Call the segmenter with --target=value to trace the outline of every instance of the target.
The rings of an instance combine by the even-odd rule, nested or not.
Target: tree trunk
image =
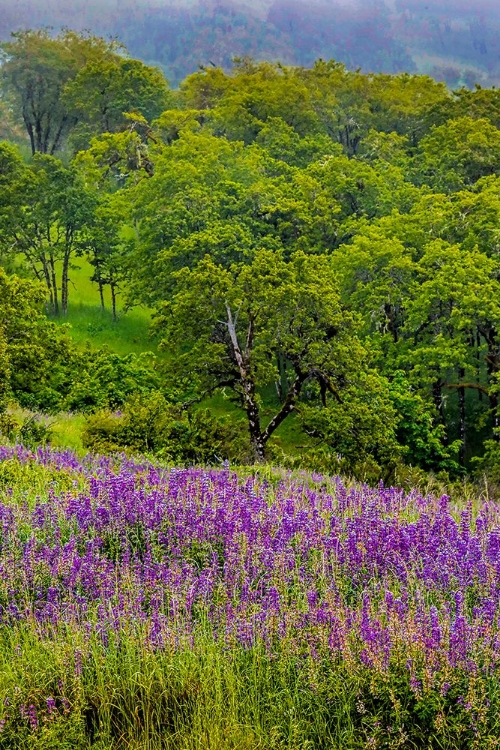
[[[459,418],[460,422],[459,431],[459,437],[461,442],[459,454],[459,461],[461,466],[465,467],[466,449],[466,412],[465,389],[463,386],[458,389],[459,413]],[[465,376],[465,372],[463,368],[460,368],[458,373],[459,377],[459,382],[463,382]]]
[[[262,463],[265,458],[265,444],[266,442],[263,438],[260,426],[260,418],[258,406],[255,398],[250,393],[246,395],[246,409],[251,445],[255,463]]]
[[[36,116],[35,121],[35,150],[40,153],[44,153],[43,146],[43,141],[42,126],[40,118]]]
[[[68,117],[63,117],[61,121],[60,125],[56,133],[52,146],[50,150],[50,154],[53,155],[57,150],[59,148],[62,137],[67,121]]]
[[[116,322],[117,320],[117,307],[116,303],[117,301],[116,284],[112,283],[110,285],[111,292],[112,306],[112,313],[113,321]]]
[[[296,403],[301,393],[302,387],[308,376],[308,373],[298,371],[294,381],[289,387],[285,399],[281,408],[275,416],[271,420],[262,434],[263,441],[265,445],[270,437],[295,408]]]
[[[98,280],[99,295],[100,297],[100,303],[101,311],[103,312],[105,311],[104,290],[104,285],[100,277]]]
[[[243,394],[243,406],[247,416],[250,439],[255,462],[262,462],[265,457],[265,441],[261,430],[259,409],[254,384],[252,377],[249,357],[253,344],[253,320],[250,321],[247,332],[245,352],[241,350],[236,330],[236,324],[233,318],[231,308],[226,303],[227,319],[227,326],[233,350],[234,357],[238,367]]]
[[[395,307],[387,302],[384,307],[386,316],[388,323],[388,329],[393,339],[394,343],[398,343],[399,338],[399,334],[397,317],[397,313]]]
[[[25,123],[29,137],[32,154],[33,157],[36,152],[36,150],[34,133],[32,125],[28,118],[24,115],[23,114],[23,118]]]
[[[93,263],[95,267],[95,271],[92,280],[98,284],[101,312],[104,312],[105,308],[104,291],[104,286],[105,286],[101,272],[101,265],[100,260],[96,252],[94,252],[94,258]]]
[[[55,303],[50,274],[49,269],[45,260],[43,262],[43,271],[45,280],[49,295],[49,304],[51,312],[55,312]]]
[[[53,302],[53,310],[55,316],[59,315],[59,304],[57,284],[57,280],[55,268],[55,262],[52,252],[48,261],[48,265],[50,270],[50,274],[52,290]]]
[[[63,261],[62,273],[61,282],[61,305],[62,313],[65,317],[67,315],[68,307],[68,293],[69,275],[69,271],[70,251],[65,250]]]

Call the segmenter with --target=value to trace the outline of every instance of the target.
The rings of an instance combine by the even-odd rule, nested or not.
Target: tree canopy
[[[57,143],[51,123],[44,148],[36,141],[32,158],[25,158],[13,141],[0,144],[0,255],[3,267],[46,284],[46,310],[55,316],[71,309],[72,269],[80,256],[88,261],[104,309],[106,286],[111,292],[113,318],[118,319],[120,309],[139,304],[152,308],[155,332],[164,350],[161,376],[149,381],[138,363],[112,363],[106,355],[100,373],[137,372],[131,381],[145,399],[153,386],[161,390],[143,410],[153,413],[164,398],[172,415],[191,411],[215,398],[229,419],[245,420],[251,454],[256,461],[275,454],[288,431],[294,430],[305,456],[332,471],[336,466],[360,476],[385,477],[404,461],[432,471],[464,472],[485,455],[494,457],[499,428],[500,319],[498,109],[495,91],[453,92],[427,76],[353,73],[337,62],[319,60],[309,69],[239,58],[229,73],[213,65],[187,77],[176,91],[170,89],[159,71],[127,56],[118,45],[68,31],[54,38],[47,32],[23,32],[4,48],[5,109],[19,118],[23,103],[13,88],[16,66],[24,72],[19,91],[28,92],[33,71],[27,48],[50,69],[39,93],[46,108],[57,87],[59,99],[53,117],[68,117]],[[81,384],[73,389],[61,374],[62,402],[88,408],[124,401],[115,386],[107,390],[103,376],[79,363],[93,391]],[[4,332],[0,344],[0,366],[4,383],[13,381],[12,354]],[[303,460],[296,452],[281,459],[292,463]]]

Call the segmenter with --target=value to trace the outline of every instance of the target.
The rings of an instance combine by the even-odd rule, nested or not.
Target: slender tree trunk
[[[112,313],[113,321],[116,322],[117,320],[117,299],[116,284],[112,283],[110,283],[111,294],[112,306]]]
[[[100,300],[101,311],[104,312],[105,308],[104,293],[104,285],[100,277],[98,279],[98,284]]]
[[[52,310],[53,307],[53,300],[52,287],[50,275],[46,257],[44,252],[42,251],[38,254],[33,255],[30,251],[23,250],[24,255],[36,279],[41,282],[44,281],[48,291],[49,297],[49,305]],[[42,269],[37,268],[37,263],[41,263]]]
[[[64,129],[66,125],[68,117],[64,117],[61,121],[60,125],[56,133],[52,146],[50,150],[50,153],[52,156],[59,147]]]
[[[31,123],[27,117],[23,115],[23,117],[27,130],[29,137],[32,154],[32,157],[36,152],[35,139],[34,134],[33,127]]]
[[[50,121],[50,119],[45,129],[45,131],[43,141],[43,153],[48,155],[49,151],[49,143],[51,130]],[[54,152],[50,151],[51,155]]]
[[[465,388],[461,386],[458,390],[459,412],[459,418],[460,422],[459,433],[460,442],[459,461],[461,466],[465,467],[466,449],[466,411]],[[465,372],[463,368],[460,368],[458,373],[459,377],[459,382],[463,382],[465,376]]]
[[[308,376],[308,372],[297,372],[294,382],[289,386],[287,394],[282,406],[278,412],[272,419],[266,428],[262,433],[261,437],[264,447],[270,437],[295,408],[296,404],[301,392],[302,387]]]
[[[49,267],[46,259],[43,255],[42,262],[43,274],[48,291],[49,295],[49,303],[51,311],[55,313],[54,306],[54,296],[51,277]]]
[[[399,338],[397,315],[396,309],[391,304],[385,304],[385,314],[388,321],[388,329],[392,336],[394,342],[397,343]]]
[[[260,416],[255,394],[253,391],[253,387],[248,384],[244,384],[245,396],[245,409],[247,416],[251,444],[255,462],[260,463],[264,461],[265,457],[265,441],[262,434],[260,424]]]
[[[93,263],[95,267],[95,272],[91,280],[97,282],[98,286],[100,301],[101,312],[104,312],[105,308],[104,291],[104,283],[101,271],[101,263],[98,255],[96,251],[94,251],[94,256]]]
[[[62,313],[65,317],[67,315],[68,307],[68,295],[69,273],[69,268],[70,254],[71,254],[69,250],[65,250],[63,258],[62,274],[61,281],[61,307]]]
[[[41,120],[38,116],[35,120],[35,132],[36,136],[35,145],[35,149],[37,152],[44,153],[43,146],[43,137]]]
[[[262,462],[265,457],[265,440],[262,433],[260,422],[260,416],[254,383],[252,378],[249,358],[253,343],[253,321],[250,321],[247,332],[245,352],[241,349],[238,339],[235,320],[233,320],[231,308],[226,303],[228,333],[230,337],[234,355],[240,375],[240,379],[243,395],[243,404],[247,417],[250,440],[255,462]]]
[[[52,252],[51,253],[48,261],[48,265],[50,270],[51,286],[52,286],[53,304],[53,311],[56,316],[59,315],[59,303],[58,294],[57,281],[54,258]]]

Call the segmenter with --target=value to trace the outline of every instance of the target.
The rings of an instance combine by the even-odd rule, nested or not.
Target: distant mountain
[[[97,34],[116,36],[124,42],[132,55],[160,66],[174,85],[201,65],[230,66],[233,57],[249,56],[259,59],[278,60],[286,64],[309,65],[317,58],[334,59],[367,72],[425,72],[453,87],[478,83],[489,85],[500,83],[500,2],[496,0],[441,0],[268,0],[241,2],[230,0],[76,0],[71,4],[58,0],[0,0],[0,37],[6,39],[14,29],[46,26],[88,29]]]

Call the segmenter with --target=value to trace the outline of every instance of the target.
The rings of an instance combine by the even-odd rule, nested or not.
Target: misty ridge
[[[451,88],[497,85],[500,80],[500,4],[495,0],[445,0],[439,3],[432,0],[303,0],[176,0],[78,0],[70,5],[58,0],[42,3],[38,0],[0,0],[0,37],[5,40],[13,30],[49,26],[56,28],[66,27],[119,38],[133,56],[160,67],[173,85],[201,66],[214,65],[229,69],[234,57],[251,57],[257,60],[279,61],[287,65],[311,66],[318,58],[338,60],[351,69],[360,69],[364,72],[423,73],[445,82]]]

